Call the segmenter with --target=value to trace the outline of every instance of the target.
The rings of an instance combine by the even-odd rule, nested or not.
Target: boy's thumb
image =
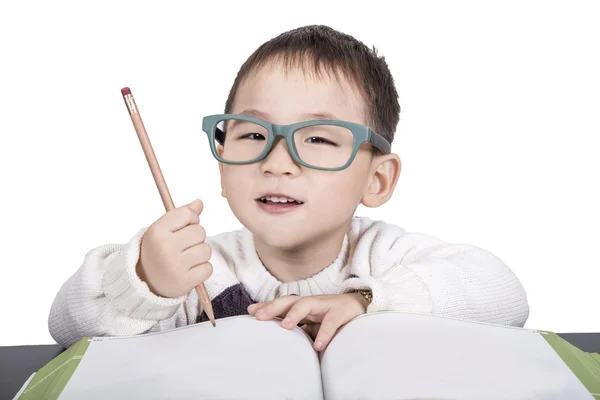
[[[199,214],[202,212],[203,208],[203,202],[199,199],[197,199],[187,205],[187,207],[191,208],[194,211],[198,214]]]

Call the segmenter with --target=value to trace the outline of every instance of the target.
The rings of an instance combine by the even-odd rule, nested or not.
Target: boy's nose
[[[300,171],[300,167],[293,159],[290,153],[285,138],[277,137],[270,152],[267,156],[261,163],[261,172],[264,174],[269,173],[277,175],[295,175]]]

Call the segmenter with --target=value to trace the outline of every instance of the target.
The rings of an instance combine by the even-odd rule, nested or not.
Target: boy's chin
[[[297,238],[286,237],[282,237],[281,235],[277,236],[268,234],[266,235],[260,234],[260,239],[261,237],[262,242],[271,248],[277,249],[283,251],[291,251],[297,249],[299,244]]]
[[[284,223],[280,225],[276,222],[270,221],[263,221],[256,215],[252,216],[252,222],[248,224],[248,227],[252,232],[254,236],[259,238],[262,242],[268,246],[277,248],[283,250],[291,250],[297,248],[302,242],[302,228],[296,223]]]

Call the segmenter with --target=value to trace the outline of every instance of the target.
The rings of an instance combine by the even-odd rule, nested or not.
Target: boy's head
[[[368,126],[391,143],[399,118],[400,107],[393,79],[384,59],[354,38],[325,26],[307,26],[284,33],[260,46],[240,68],[226,103],[225,113],[251,116],[274,124],[283,125],[312,120],[339,120]],[[267,157],[255,163],[238,165],[219,163],[222,191],[235,215],[258,239],[271,246],[290,249],[316,242],[332,234],[345,232],[357,206],[361,203],[368,207],[378,207],[391,197],[401,169],[400,158],[395,154],[383,154],[369,143],[362,143],[349,167],[339,171],[327,171],[304,167],[295,162],[283,138],[277,138]],[[268,211],[269,206],[261,199],[270,193],[279,193],[303,203],[287,208],[287,212]],[[315,148],[328,145],[335,150],[335,144],[322,142],[322,138],[308,137],[301,139]],[[254,134],[252,145],[256,143],[263,136]],[[223,153],[223,147],[218,148],[219,155]]]

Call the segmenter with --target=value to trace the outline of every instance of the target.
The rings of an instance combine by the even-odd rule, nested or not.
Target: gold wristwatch
[[[359,293],[365,298],[368,304],[370,304],[372,301],[372,291],[370,290],[369,290],[358,289],[351,292]]]

